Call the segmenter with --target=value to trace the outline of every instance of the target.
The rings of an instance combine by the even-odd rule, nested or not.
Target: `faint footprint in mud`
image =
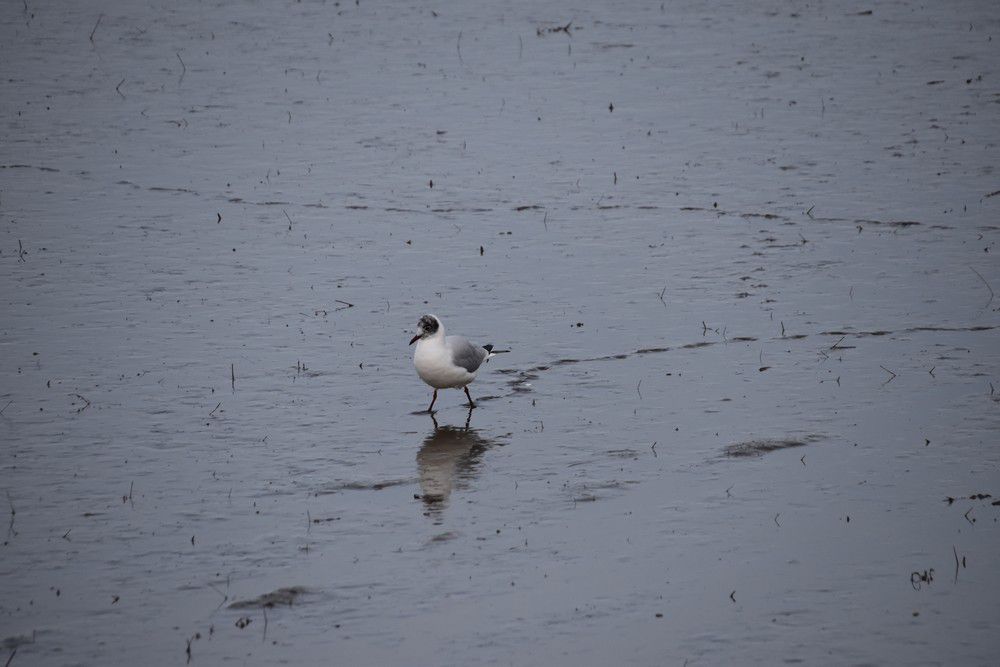
[[[454,488],[463,488],[474,478],[477,472],[482,454],[496,442],[479,434],[477,430],[469,427],[470,410],[465,427],[439,426],[433,415],[434,431],[425,438],[416,456],[421,493],[418,497],[423,500],[429,509],[440,509],[444,507]]]

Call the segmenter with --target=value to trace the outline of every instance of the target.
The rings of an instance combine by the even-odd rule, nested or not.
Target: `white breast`
[[[414,357],[414,364],[420,378],[426,383],[436,389],[451,388],[460,388],[469,384],[475,377],[475,373],[470,373],[463,368],[454,364],[449,351],[444,343],[443,336],[425,338],[417,342]]]

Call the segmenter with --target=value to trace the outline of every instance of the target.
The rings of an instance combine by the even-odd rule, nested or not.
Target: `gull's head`
[[[433,336],[443,329],[440,320],[434,315],[428,314],[421,317],[417,325],[416,334],[411,340],[409,344],[411,345],[421,339]]]

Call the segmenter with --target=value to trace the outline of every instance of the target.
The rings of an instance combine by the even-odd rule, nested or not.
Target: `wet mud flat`
[[[0,119],[0,497],[7,525],[0,546],[0,659],[9,664],[616,664],[822,663],[991,664],[1000,649],[1000,526],[1000,304],[997,88],[1000,12],[989,2],[920,7],[891,3],[804,7],[655,3],[642,7],[505,4],[481,7],[323,3],[96,7],[30,2],[0,7]],[[436,415],[416,414],[431,397],[413,371],[406,342],[420,314],[437,313],[451,330],[513,351],[489,362],[470,389],[480,406],[470,413],[460,392],[441,392]]]

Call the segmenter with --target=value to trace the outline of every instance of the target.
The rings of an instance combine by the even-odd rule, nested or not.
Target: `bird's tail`
[[[482,347],[487,351],[486,362],[491,358],[497,354],[508,353],[512,350],[495,350],[493,344],[489,344]]]

